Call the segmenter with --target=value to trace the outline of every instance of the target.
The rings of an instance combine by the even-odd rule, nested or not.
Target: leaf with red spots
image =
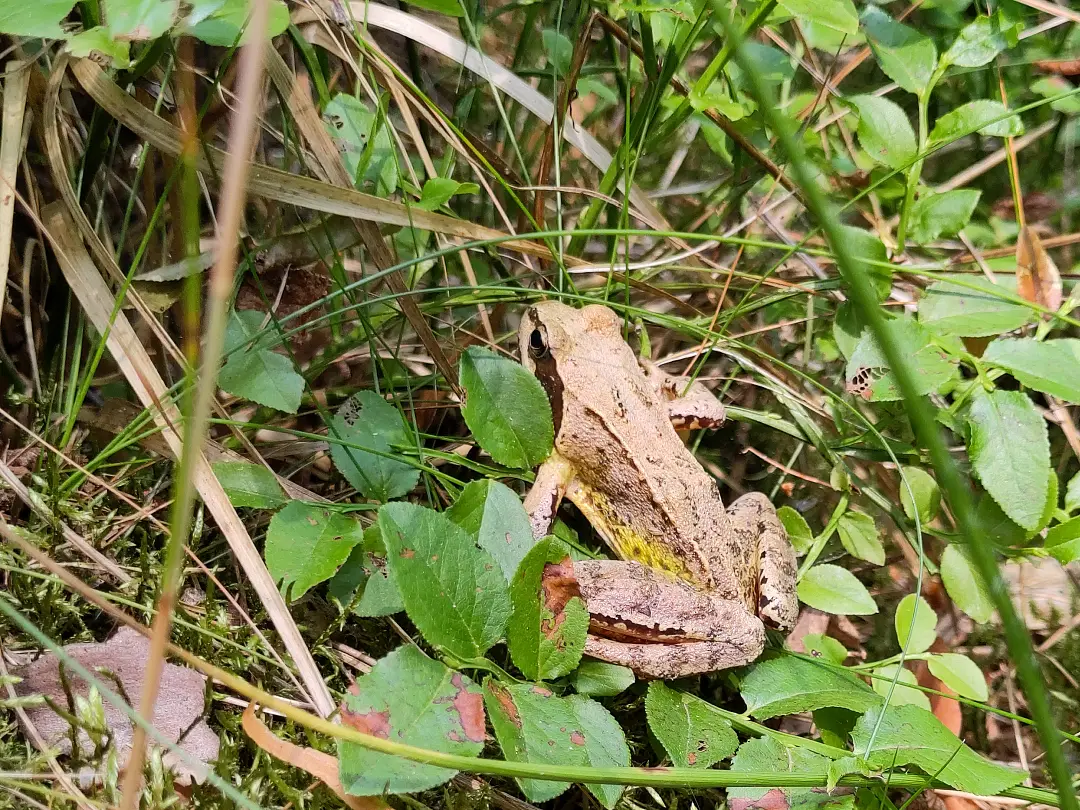
[[[294,500],[273,516],[268,529],[264,553],[268,569],[276,581],[280,581],[283,589],[292,599],[297,599],[317,584],[332,577],[348,558],[354,546],[361,542],[364,533],[360,523],[353,518],[327,508]]]
[[[728,802],[731,810],[794,810],[799,807],[808,810],[854,810],[854,796],[849,789],[839,788],[830,793],[825,787],[805,788],[733,788],[728,790]],[[810,774],[826,775],[830,759],[801,747],[788,747],[770,736],[749,740],[740,747],[732,762],[732,771]]]
[[[658,680],[649,684],[645,704],[649,726],[670,757],[674,765],[681,767],[707,768],[733,754],[738,747],[739,741],[729,722],[718,714],[709,703],[695,696],[671,689]]]
[[[467,534],[444,514],[410,503],[390,503],[379,509],[378,522],[387,551],[387,565],[404,603],[406,611],[427,641],[461,659],[476,659],[502,638],[511,610],[506,580],[497,564],[488,553],[478,548]]]
[[[478,686],[465,676],[426,656],[414,646],[405,646],[391,653],[377,663],[370,673],[360,678],[346,696],[342,709],[342,720],[346,725],[380,738],[459,755],[477,756],[482,749],[485,735],[485,718],[482,693]],[[365,796],[422,791],[436,786],[452,778],[454,771],[369,750],[355,742],[339,741],[339,767],[341,783],[349,794]]]
[[[603,767],[630,765],[630,755],[621,726],[603,706],[581,695],[559,697],[540,685],[523,683],[506,686],[491,679],[485,682],[484,697],[496,736],[507,760],[546,764]],[[563,793],[568,787],[567,783],[520,778],[517,783],[527,798],[534,802],[546,801]],[[613,808],[622,794],[622,786],[589,784],[585,786],[606,808]]]
[[[540,680],[557,678],[570,673],[577,665],[583,653],[590,617],[574,581],[572,564],[559,543],[553,538],[546,538],[533,547],[519,566],[511,584],[512,617],[508,629],[508,645],[514,663],[529,679]]]

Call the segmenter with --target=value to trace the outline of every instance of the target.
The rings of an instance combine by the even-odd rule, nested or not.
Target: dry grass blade
[[[1063,295],[1061,278],[1057,266],[1046,250],[1035,230],[1028,226],[1023,226],[1019,233],[1016,251],[1016,271],[1019,294],[1025,299],[1039,304],[1048,309],[1056,311],[1061,306]]]
[[[110,353],[144,406],[154,409],[156,420],[163,429],[163,435],[176,455],[180,454],[182,441],[178,426],[182,420],[176,408],[166,401],[166,386],[124,314],[120,311],[113,320],[114,297],[105,284],[78,237],[78,233],[65,209],[58,203],[46,208],[46,224],[66,280],[92,324],[102,334],[106,334]],[[199,492],[272,620],[296,666],[310,699],[320,714],[327,717],[336,707],[305,643],[259,553],[201,450],[195,460],[194,481]]]
[[[1060,19],[1066,19],[1076,23],[1080,23],[1080,13],[1073,9],[1043,0],[1018,0],[1019,3],[1050,15]]]
[[[23,123],[31,65],[13,60],[5,64],[6,78],[4,84],[2,125],[0,129],[0,314],[3,310],[10,255],[18,167],[21,160],[22,148]]]

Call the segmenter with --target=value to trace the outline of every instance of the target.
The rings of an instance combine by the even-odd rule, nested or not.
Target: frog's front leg
[[[551,533],[559,506],[574,475],[573,466],[557,450],[553,450],[550,456],[537,470],[534,483],[524,501],[524,507],[529,517],[534,539],[538,540]]]
[[[590,614],[590,629],[584,652],[599,659],[629,667],[642,677],[664,679],[684,677],[743,665],[757,658],[763,649],[765,640],[763,624],[741,601],[726,599],[639,563],[607,560],[574,562],[574,574]]]
[[[766,625],[786,632],[793,628],[798,618],[799,609],[796,588],[797,567],[795,553],[773,505],[763,493],[749,493],[734,501],[728,508],[731,530],[741,539],[739,545],[747,549],[748,558],[757,563],[756,592],[757,614]]]
[[[669,416],[674,427],[678,430],[686,430],[716,428],[725,421],[725,410],[722,404],[710,390],[701,382],[684,376],[671,376],[650,361],[643,359],[639,361],[647,378],[667,403]]]

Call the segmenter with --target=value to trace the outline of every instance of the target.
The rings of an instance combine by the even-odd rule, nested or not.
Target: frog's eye
[[[540,329],[533,329],[529,338],[529,353],[532,358],[539,359],[548,355],[549,351],[549,347],[547,343],[546,336]]]

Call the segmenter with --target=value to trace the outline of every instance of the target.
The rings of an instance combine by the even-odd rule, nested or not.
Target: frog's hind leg
[[[601,660],[630,668],[641,678],[667,680],[693,676],[745,665],[753,661],[760,655],[764,645],[764,636],[733,636],[721,641],[701,641],[677,644],[631,643],[620,642],[590,634],[586,639],[585,654]]]
[[[798,618],[798,601],[796,591],[796,560],[794,550],[773,505],[763,493],[749,493],[735,500],[727,509],[732,525],[749,527],[757,532],[757,613],[766,625],[784,631],[792,630]]]
[[[684,376],[669,375],[649,360],[640,359],[639,362],[648,380],[667,404],[669,417],[674,427],[678,430],[706,429],[719,427],[726,418],[724,407],[717,397],[701,382]]]

